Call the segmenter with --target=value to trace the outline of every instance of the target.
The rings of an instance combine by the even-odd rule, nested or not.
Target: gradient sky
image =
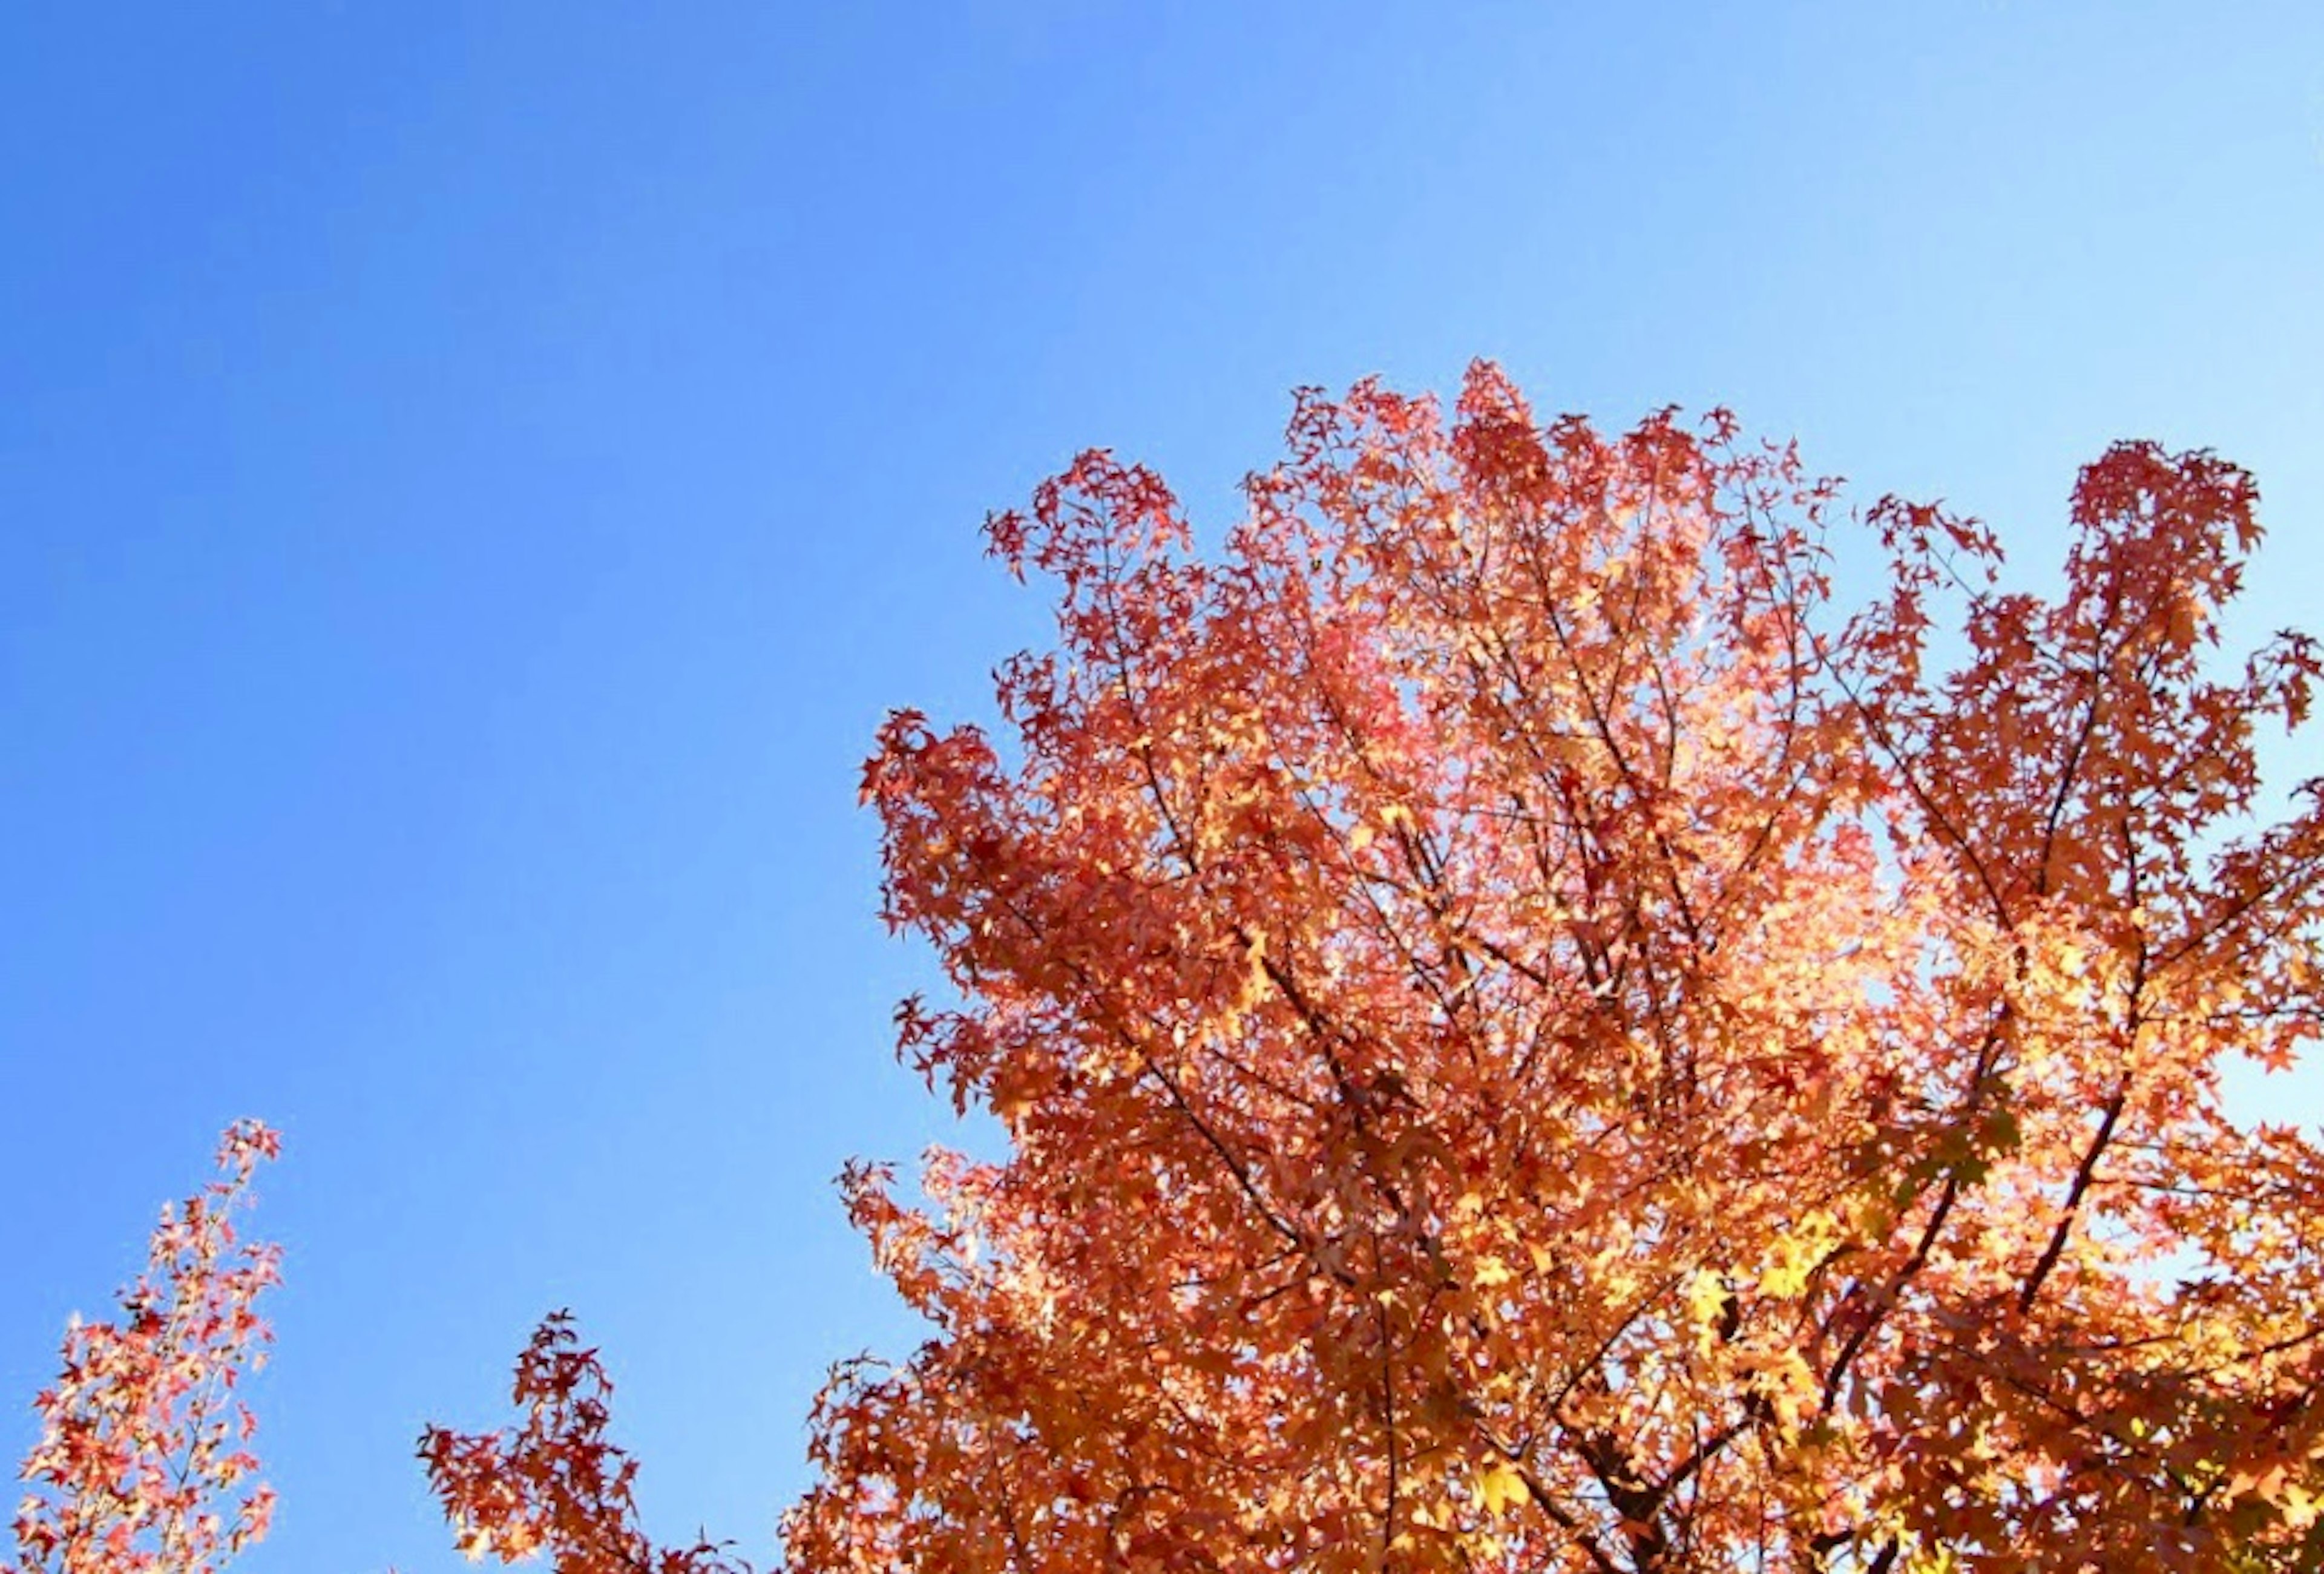
[[[833,1358],[915,1339],[840,1219],[829,1179],[851,1153],[906,1158],[954,1128],[890,1056],[888,1011],[928,964],[878,925],[872,825],[853,805],[858,765],[886,706],[982,715],[990,667],[1046,631],[1045,603],[982,560],[977,522],[1090,443],[1158,463],[1215,531],[1239,475],[1275,456],[1290,387],[1364,375],[1447,390],[1472,355],[1502,359],[1549,412],[1723,403],[1872,495],[1937,495],[1992,520],[2046,584],[2074,469],[2118,436],[2215,448],[2258,474],[2271,529],[2243,630],[2324,619],[2324,7],[2285,5],[1502,5],[612,3],[113,5],[18,0],[0,10],[0,1452],[20,1454],[68,1312],[102,1312],[162,1201],[197,1183],[219,1127],[256,1112],[287,1133],[258,1220],[290,1252],[260,1439],[284,1507],[251,1574],[460,1568],[410,1456],[421,1421],[498,1421],[509,1362],[541,1312],[569,1304],[610,1357],[651,1530],[674,1540],[704,1524],[761,1559],[801,1467],[805,1404]],[[2278,1108],[2324,1109],[2305,1070],[2266,1091]],[[2274,752],[2285,773],[2324,770],[2313,735]]]

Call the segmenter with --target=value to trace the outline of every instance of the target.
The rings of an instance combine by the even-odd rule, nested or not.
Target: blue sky
[[[542,1311],[569,1304],[608,1350],[652,1529],[676,1539],[703,1524],[761,1556],[801,1472],[805,1403],[833,1358],[913,1339],[842,1222],[828,1181],[849,1154],[906,1157],[952,1127],[889,1054],[888,1011],[927,966],[876,923],[872,825],[853,805],[856,769],[887,706],[982,714],[988,668],[1045,631],[1044,605],[982,560],[976,524],[1088,443],[1156,461],[1215,526],[1240,473],[1271,459],[1294,384],[1450,386],[1471,355],[1499,357],[1551,411],[1726,403],[1854,488],[1942,496],[1996,522],[2037,580],[2054,565],[2072,472],[2117,436],[2214,447],[2257,472],[2272,530],[2244,629],[2324,616],[2324,10],[2285,5],[1135,5],[1089,0],[962,0],[951,5],[65,5],[30,0],[0,13],[0,1404],[46,1380],[62,1322],[129,1275],[158,1201],[196,1184],[218,1128],[257,1112],[288,1134],[260,1220],[290,1252],[261,1439],[284,1510],[251,1571],[460,1566],[409,1458],[421,1421],[496,1421],[509,1362]],[[2284,773],[2324,770],[2314,740],[2275,751]],[[2270,1097],[2324,1109],[2307,1071]],[[12,1459],[33,1433],[21,1408],[0,1423]]]

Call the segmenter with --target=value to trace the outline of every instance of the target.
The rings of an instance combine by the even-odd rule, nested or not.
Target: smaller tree
[[[244,1487],[259,1465],[249,1446],[256,1422],[238,1391],[242,1377],[263,1366],[272,1332],[254,1309],[259,1295],[279,1281],[279,1247],[239,1239],[232,1215],[246,1202],[256,1165],[279,1155],[278,1134],[253,1119],[226,1129],[217,1154],[222,1176],[180,1203],[165,1207],[151,1241],[146,1271],[120,1294],[118,1321],[70,1324],[62,1347],[62,1368],[55,1385],[36,1396],[43,1433],[22,1467],[31,1488],[14,1519],[16,1554],[0,1574],[209,1574],[266,1532],[275,1496],[263,1482]]]
[[[750,1574],[749,1564],[726,1559],[721,1547],[704,1539],[684,1549],[655,1549],[638,1526],[632,1487],[637,1462],[605,1438],[613,1385],[593,1348],[580,1348],[567,1311],[545,1318],[516,1365],[512,1402],[525,1416],[515,1431],[465,1435],[432,1424],[423,1432],[418,1453],[466,1554],[512,1563],[543,1551],[552,1554],[556,1574]]]

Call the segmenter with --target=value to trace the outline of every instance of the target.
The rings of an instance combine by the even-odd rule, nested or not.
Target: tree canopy
[[[2316,1566],[2324,1468],[2324,1154],[2295,1129],[2236,1125],[2220,1106],[2223,1059],[2285,1067],[2317,1030],[2324,805],[2311,782],[2280,824],[2261,817],[2255,730],[2303,719],[2319,658],[2293,633],[2223,674],[2211,649],[2258,529],[2252,478],[2215,456],[2123,443],[2081,474],[2061,595],[2006,589],[1997,535],[1936,508],[1884,501],[1866,514],[1888,567],[1885,591],[1850,617],[1834,613],[1825,535],[1835,491],[1717,412],[1696,428],[1666,413],[1614,437],[1573,417],[1541,424],[1501,373],[1476,366],[1452,415],[1368,382],[1342,400],[1301,396],[1282,463],[1249,481],[1250,515],[1207,559],[1160,477],[1093,452],[989,528],[995,553],[1059,584],[1059,644],[999,674],[1006,739],[896,713],[863,779],[883,825],[888,919],[935,946],[957,999],[902,1008],[904,1051],[960,1104],[990,1108],[1010,1135],[1000,1163],[938,1155],[917,1207],[873,1166],[849,1175],[849,1204],[896,1287],[938,1330],[908,1363],[844,1372],[817,1412],[820,1483],[788,1523],[791,1555],[807,1569],[1671,1569]]]

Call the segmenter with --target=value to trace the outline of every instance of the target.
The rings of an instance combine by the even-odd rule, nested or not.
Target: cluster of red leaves
[[[467,1555],[514,1562],[546,1551],[558,1574],[748,1574],[748,1564],[726,1560],[721,1547],[705,1541],[685,1549],[655,1549],[637,1527],[632,1486],[637,1463],[605,1438],[612,1386],[595,1349],[579,1347],[568,1312],[559,1312],[544,1320],[516,1367],[512,1401],[525,1419],[514,1431],[465,1435],[432,1425],[423,1434],[419,1450],[430,1482]]]
[[[1012,742],[901,712],[883,730],[862,787],[883,824],[888,918],[936,947],[957,1000],[900,1011],[902,1052],[1010,1135],[1003,1163],[937,1155],[917,1203],[866,1166],[846,1186],[878,1263],[936,1334],[908,1363],[844,1367],[816,1409],[817,1484],[785,1524],[793,1566],[809,1570],[1375,1569],[1648,1571],[2319,1568],[2324,1557],[2324,1151],[2300,1131],[2231,1121],[2218,1097],[2224,1057],[2285,1065],[2323,1026],[2324,794],[2310,783],[2279,824],[2261,818],[2254,727],[2302,721],[2319,662],[2292,633],[2220,677],[2209,657],[2258,529],[2250,478],[2213,456],[2123,444],[2083,473],[2061,597],[2006,592],[1995,536],[1932,507],[1876,506],[1891,583],[1852,619],[1829,612],[1826,486],[1719,415],[1693,431],[1662,415],[1612,438],[1572,417],[1541,426],[1498,371],[1477,367],[1453,415],[1372,384],[1299,403],[1285,462],[1250,482],[1250,518],[1206,560],[1159,477],[1093,452],[990,529],[995,554],[1061,586],[1059,648],[1004,667],[997,695]]]
[[[259,1164],[278,1155],[277,1135],[246,1120],[226,1130],[217,1156],[223,1177],[161,1215],[143,1275],[120,1295],[119,1321],[73,1324],[65,1339],[60,1376],[35,1400],[43,1431],[22,1469],[32,1488],[14,1518],[16,1559],[0,1568],[9,1574],[208,1574],[265,1533],[274,1496],[263,1484],[243,1487],[258,1465],[247,1444],[255,1422],[236,1391],[241,1377],[263,1365],[269,1330],[254,1308],[261,1293],[277,1282],[279,1253],[272,1245],[238,1241],[232,1218]]]

